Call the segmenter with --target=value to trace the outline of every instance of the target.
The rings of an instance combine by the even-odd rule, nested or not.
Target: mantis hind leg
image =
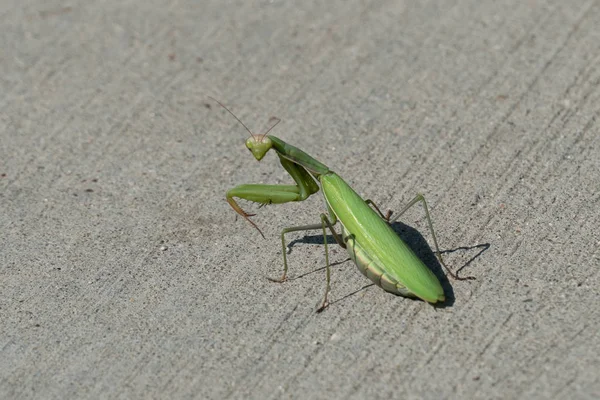
[[[443,259],[442,254],[439,248],[437,240],[428,208],[427,203],[423,195],[419,193],[415,197],[415,198],[408,203],[398,214],[390,223],[397,221],[405,212],[418,202],[421,202],[423,206],[429,229],[431,233],[433,240],[437,256],[440,263],[450,276],[457,280],[471,280],[476,278],[470,276],[462,278],[456,274],[448,267],[446,265]]]
[[[389,223],[390,223],[390,219],[393,212],[392,210],[388,210],[386,214],[384,215],[376,204],[375,202],[370,199],[365,199],[365,203],[369,205],[376,210],[381,217]]]
[[[328,305],[328,296],[330,289],[330,268],[328,247],[327,238],[327,229],[329,229],[337,243],[345,249],[346,245],[340,235],[335,231],[334,226],[337,222],[337,219],[332,212],[332,221],[330,221],[326,214],[321,214],[321,223],[286,228],[282,230],[281,236],[283,260],[284,262],[284,271],[280,279],[267,278],[272,281],[280,283],[285,281],[287,277],[288,266],[287,262],[285,236],[286,233],[302,231],[322,229],[323,233],[325,251],[326,265],[326,287],[322,304],[317,310],[317,312],[322,312]]]

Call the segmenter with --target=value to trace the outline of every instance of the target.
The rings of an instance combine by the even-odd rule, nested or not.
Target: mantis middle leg
[[[337,243],[342,247],[346,249],[346,245],[340,235],[335,231],[334,226],[337,222],[337,219],[330,209],[331,221],[325,213],[320,214],[321,223],[286,228],[282,230],[281,236],[283,260],[284,260],[284,270],[281,278],[277,279],[269,278],[271,281],[278,282],[284,282],[287,278],[288,265],[287,262],[285,236],[286,233],[310,230],[322,229],[324,241],[326,265],[326,287],[322,304],[317,310],[317,312],[322,312],[328,305],[328,296],[330,289],[330,275],[331,277],[327,237],[327,229],[329,229]]]

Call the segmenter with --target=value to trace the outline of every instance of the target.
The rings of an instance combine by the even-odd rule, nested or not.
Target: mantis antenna
[[[256,139],[256,137],[244,123],[230,110],[223,104],[218,100],[212,97],[213,96],[208,96],[208,97],[216,102],[234,117],[248,132],[252,137]]]
[[[276,126],[281,122],[281,118],[273,117],[276,121],[264,134],[258,135],[253,134],[250,130],[234,113],[218,100],[212,96],[208,96],[208,97],[216,102],[234,117],[247,131],[255,140],[259,140],[263,138]]]

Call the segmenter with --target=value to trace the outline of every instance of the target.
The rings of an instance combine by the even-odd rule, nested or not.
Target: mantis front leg
[[[295,201],[302,201],[318,191],[319,187],[308,171],[291,161],[280,156],[280,162],[297,184],[295,185],[278,185],[246,184],[237,186],[229,190],[226,195],[227,201],[235,211],[255,227],[264,239],[264,235],[254,222],[249,219],[255,214],[247,214],[239,205],[234,198],[239,198],[263,204],[280,204]]]

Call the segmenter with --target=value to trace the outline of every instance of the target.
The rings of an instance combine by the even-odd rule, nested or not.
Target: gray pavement
[[[547,399],[594,399],[600,397],[600,45],[600,1],[295,1],[125,1],[81,2],[0,0],[0,399],[192,398],[203,399]],[[447,264],[476,281],[443,280],[448,300],[443,308],[388,294],[362,276],[340,247],[331,244],[332,276],[331,306],[323,313],[314,313],[324,290],[324,252],[321,231],[289,234],[290,281],[278,285],[265,279],[283,271],[279,234],[284,227],[317,222],[325,207],[320,193],[304,202],[264,207],[243,203],[266,236],[266,241],[225,202],[225,191],[239,183],[292,183],[272,153],[258,164],[243,146],[248,133],[208,96],[222,100],[253,130],[260,133],[274,115],[283,120],[272,133],[308,152],[344,177],[361,194],[396,212],[418,192],[425,193]],[[422,209],[414,207],[394,226],[438,274]]]

